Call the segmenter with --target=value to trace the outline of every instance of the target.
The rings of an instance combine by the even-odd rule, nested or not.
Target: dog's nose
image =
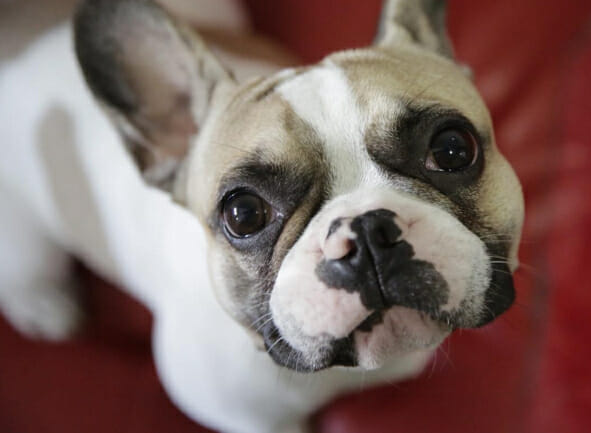
[[[380,250],[392,248],[396,244],[401,233],[400,229],[396,224],[394,220],[396,214],[390,210],[380,209],[368,212],[354,219],[351,223],[351,230],[357,235],[355,242],[355,246],[361,249],[366,247],[373,251],[377,251],[378,255]]]
[[[372,210],[347,222],[348,232],[343,233],[345,223],[341,220],[336,220],[331,224],[325,245],[327,245],[325,254],[326,260],[319,265],[317,271],[322,280],[334,287],[344,288],[348,291],[359,291],[364,305],[375,309],[384,308],[388,303],[384,297],[381,276],[386,270],[382,268],[384,264],[394,259],[401,265],[412,258],[413,252],[409,244],[405,242],[400,242],[401,230],[395,222],[395,213],[385,209]],[[333,247],[331,251],[339,251],[331,257],[326,252],[331,252],[330,243],[332,235],[338,237],[332,244],[339,244],[340,248]],[[343,245],[343,238],[346,242],[346,249]]]

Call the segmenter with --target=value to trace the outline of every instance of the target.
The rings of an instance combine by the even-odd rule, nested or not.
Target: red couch
[[[318,433],[451,432],[578,432],[591,431],[591,278],[586,275],[586,265],[591,265],[591,3],[587,0],[556,2],[533,0],[450,0],[450,26],[458,57],[473,67],[475,79],[489,105],[497,128],[497,141],[515,167],[523,183],[528,209],[521,256],[524,265],[517,275],[518,300],[509,313],[483,329],[456,333],[446,342],[427,371],[418,379],[342,397],[313,417]],[[143,308],[83,269],[80,276],[92,290],[85,291],[90,315],[86,330],[77,340],[57,345],[24,340],[0,320],[0,433],[97,433],[204,432],[170,404],[157,379],[150,355],[150,317]],[[363,45],[371,41],[381,0],[246,0],[258,29],[283,41],[310,62],[332,50]]]

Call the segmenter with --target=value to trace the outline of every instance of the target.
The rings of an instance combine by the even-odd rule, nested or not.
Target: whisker
[[[442,345],[442,346],[439,347],[436,353],[436,354],[441,353],[443,354],[447,363],[452,369],[456,367],[455,366],[450,356]]]
[[[434,357],[433,355],[433,358],[431,362],[431,368],[428,377],[428,379],[431,379],[433,376],[436,369],[437,361],[438,357],[437,350]],[[439,351],[439,348],[438,349]]]
[[[282,337],[280,337],[265,351],[270,355],[272,349],[279,343],[284,341],[284,338]]]
[[[263,323],[255,329],[255,332],[259,333],[260,332],[264,329],[265,326],[273,320],[273,317],[270,317]]]
[[[269,312],[259,317],[250,324],[250,327],[254,327],[257,323],[269,317],[273,313]]]

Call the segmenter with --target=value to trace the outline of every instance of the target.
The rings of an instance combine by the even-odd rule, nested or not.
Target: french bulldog
[[[284,68],[286,55],[243,58],[248,49],[234,50],[210,29],[198,35],[192,27],[149,0],[85,0],[78,8],[72,26],[59,27],[1,69],[0,84],[2,139],[9,148],[0,162],[0,190],[7,207],[2,216],[0,307],[10,321],[26,333],[58,340],[72,333],[81,315],[68,284],[66,250],[116,282],[149,307],[154,316],[154,355],[161,380],[173,401],[190,417],[209,428],[231,433],[307,432],[306,417],[337,394],[366,385],[409,378],[421,372],[443,340],[456,329],[483,327],[508,309],[514,300],[512,273],[517,267],[523,212],[522,189],[511,167],[496,147],[491,118],[464,65],[456,63],[445,29],[445,3],[437,0],[386,0],[373,46],[334,53],[314,65]]]

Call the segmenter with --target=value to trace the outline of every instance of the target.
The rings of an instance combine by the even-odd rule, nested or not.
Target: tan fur
[[[486,293],[497,271],[488,260],[506,261],[514,271],[523,216],[523,203],[517,178],[496,147],[491,119],[486,107],[462,65],[455,63],[445,32],[443,6],[434,0],[386,2],[377,43],[368,48],[334,53],[315,65],[279,70],[295,58],[273,44],[245,33],[241,35],[204,28],[200,35],[149,3],[130,3],[117,10],[116,26],[107,29],[123,49],[123,77],[116,81],[124,91],[127,77],[133,102],[132,114],[124,114],[128,131],[137,131],[144,146],[155,156],[144,169],[144,176],[166,190],[175,176],[174,197],[198,218],[207,235],[210,277],[219,302],[232,317],[250,331],[261,332],[255,324],[275,307],[269,304],[286,257],[309,230],[310,222],[332,203],[364,191],[363,201],[386,190],[403,198],[378,201],[397,215],[397,207],[414,200],[436,206],[418,218],[431,219],[433,239],[413,238],[416,246],[429,244],[434,252],[445,248],[436,227],[449,227],[465,245],[455,253],[477,251],[478,262],[465,267],[446,264],[447,279],[461,293],[448,313],[462,321],[450,326],[448,315],[446,327],[479,325],[482,319],[491,320],[507,308],[513,298],[512,283],[504,282],[509,293]],[[435,132],[430,116],[429,136],[416,143],[393,143],[397,122],[425,112],[445,120],[439,112],[454,113],[455,129],[461,117],[479,137],[472,171],[451,174],[426,164]],[[226,195],[245,189],[262,197],[273,209],[279,232],[266,232],[274,241],[246,247],[224,230],[223,208]],[[293,199],[293,213],[282,215],[258,187],[239,179],[245,163],[253,164],[263,177],[276,166],[296,174],[293,187],[309,182],[306,193]],[[304,336],[298,350],[312,360],[327,354]],[[80,54],[101,50],[101,44],[83,34]],[[278,312],[285,305],[295,305],[288,300],[271,313],[288,327],[290,312]],[[339,303],[328,300],[324,308],[329,317],[340,317]],[[299,249],[299,256],[317,254],[314,239]],[[409,330],[408,341],[397,342],[396,347],[420,347]],[[388,358],[366,353],[366,366]],[[396,169],[387,166],[398,150],[401,156]],[[308,268],[300,270],[315,281],[315,264]],[[153,46],[161,52],[160,61],[152,64]],[[308,368],[325,368],[324,361],[310,361]],[[445,266],[433,255],[425,258],[426,263]],[[103,94],[109,96],[117,86],[103,85]],[[104,55],[107,61],[120,59],[108,51]],[[297,299],[297,286],[286,292]],[[103,74],[90,60],[89,69]],[[499,311],[491,311],[489,302],[495,303]],[[174,174],[186,153],[180,172]],[[346,323],[354,329],[360,323]],[[438,326],[445,320],[435,317]],[[323,237],[323,232],[307,238]]]

